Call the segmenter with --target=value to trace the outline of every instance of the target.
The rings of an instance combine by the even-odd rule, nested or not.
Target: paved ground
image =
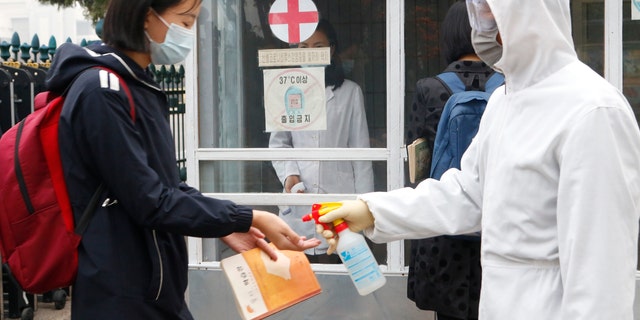
[[[70,311],[70,302],[68,299],[66,305],[65,303],[65,308],[60,310],[56,310],[53,303],[47,303],[39,302],[37,306],[37,310],[34,315],[34,320],[71,320]],[[11,319],[9,318],[3,318],[0,314],[0,319]]]
[[[35,313],[34,320],[71,320],[70,311],[70,302],[68,299],[66,305],[65,303],[65,308],[60,310],[56,310],[53,303],[41,303],[43,302],[38,303],[38,309]]]

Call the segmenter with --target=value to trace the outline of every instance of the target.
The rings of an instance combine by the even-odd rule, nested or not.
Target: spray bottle
[[[341,260],[347,269],[352,280],[359,294],[364,296],[380,288],[386,283],[386,279],[380,270],[376,260],[366,242],[363,235],[350,231],[346,222],[342,219],[338,219],[333,222],[334,229],[337,233],[339,238],[337,245],[337,252]],[[331,202],[313,204],[311,213],[302,218],[303,222],[314,220],[317,224],[321,224],[326,229],[330,229],[329,225],[319,222],[319,217],[340,207],[342,203]]]

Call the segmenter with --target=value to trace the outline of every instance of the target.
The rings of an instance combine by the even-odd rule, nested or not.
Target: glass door
[[[372,183],[368,191],[385,191],[402,185],[402,160],[401,117],[403,81],[389,78],[401,79],[401,59],[397,54],[391,59],[387,53],[393,44],[395,52],[401,52],[400,21],[402,6],[395,1],[346,1],[332,0],[314,1],[321,19],[326,19],[336,32],[334,63],[344,74],[346,87],[357,87],[362,93],[362,111],[368,135],[355,146],[307,142],[302,147],[274,148],[270,137],[275,133],[266,131],[264,69],[258,66],[258,51],[268,49],[283,49],[298,46],[279,40],[273,33],[269,25],[269,11],[274,1],[243,0],[239,1],[204,1],[198,23],[197,77],[195,77],[198,108],[191,113],[198,125],[193,132],[195,159],[188,172],[189,182],[208,195],[276,213],[284,213],[291,206],[309,206],[314,203],[354,198],[361,188],[356,181],[343,171],[354,163],[370,163]],[[283,193],[283,180],[278,176],[277,163],[293,163],[298,167],[309,166],[319,168],[320,173],[308,184],[306,193]],[[192,263],[199,264],[218,261],[230,252],[216,240],[191,239],[191,244],[198,254],[192,258]],[[402,244],[371,245],[380,264],[391,265],[398,271],[403,271]],[[327,140],[333,131],[346,132],[328,122],[326,132],[287,134]],[[348,178],[337,180],[356,184],[355,188],[345,187],[330,176],[331,172]],[[389,15],[396,21],[396,36],[389,37]],[[336,104],[328,97],[327,115]],[[351,114],[338,114],[337,119],[354,116]],[[389,247],[393,254],[390,262]],[[392,98],[393,106],[387,107]]]

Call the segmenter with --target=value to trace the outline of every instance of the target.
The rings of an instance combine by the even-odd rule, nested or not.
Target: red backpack
[[[37,95],[34,100],[34,112],[12,127],[0,137],[0,210],[0,252],[3,264],[8,263],[11,274],[25,292],[42,293],[55,289],[70,286],[75,279],[78,263],[77,248],[81,239],[81,235],[88,224],[98,204],[99,196],[105,188],[101,185],[96,191],[76,227],[74,224],[74,218],[63,174],[58,139],[58,124],[64,101],[64,95],[58,96],[48,91]],[[117,76],[119,83],[129,98],[131,118],[135,121],[135,111],[132,96],[126,84],[114,71],[101,67],[96,67]]]

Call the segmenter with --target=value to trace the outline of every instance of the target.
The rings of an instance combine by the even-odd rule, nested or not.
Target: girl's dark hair
[[[316,30],[321,32],[328,38],[330,46],[334,46],[334,53],[331,59],[331,64],[325,68],[325,86],[334,86],[333,90],[335,90],[343,84],[345,77],[342,67],[341,61],[338,55],[339,49],[337,38],[337,34],[335,30],[328,20],[321,18],[318,24]]]
[[[464,1],[456,1],[449,9],[440,27],[441,35],[441,52],[447,64],[449,64],[459,59],[466,54],[475,54],[475,52],[471,40],[471,30],[466,4]]]
[[[147,13],[151,7],[159,14],[185,0],[111,0],[108,6],[103,25],[102,41],[106,44],[121,50],[127,50],[139,52],[148,52],[148,41],[144,33],[144,25]],[[194,1],[194,6],[198,5],[202,0]]]

